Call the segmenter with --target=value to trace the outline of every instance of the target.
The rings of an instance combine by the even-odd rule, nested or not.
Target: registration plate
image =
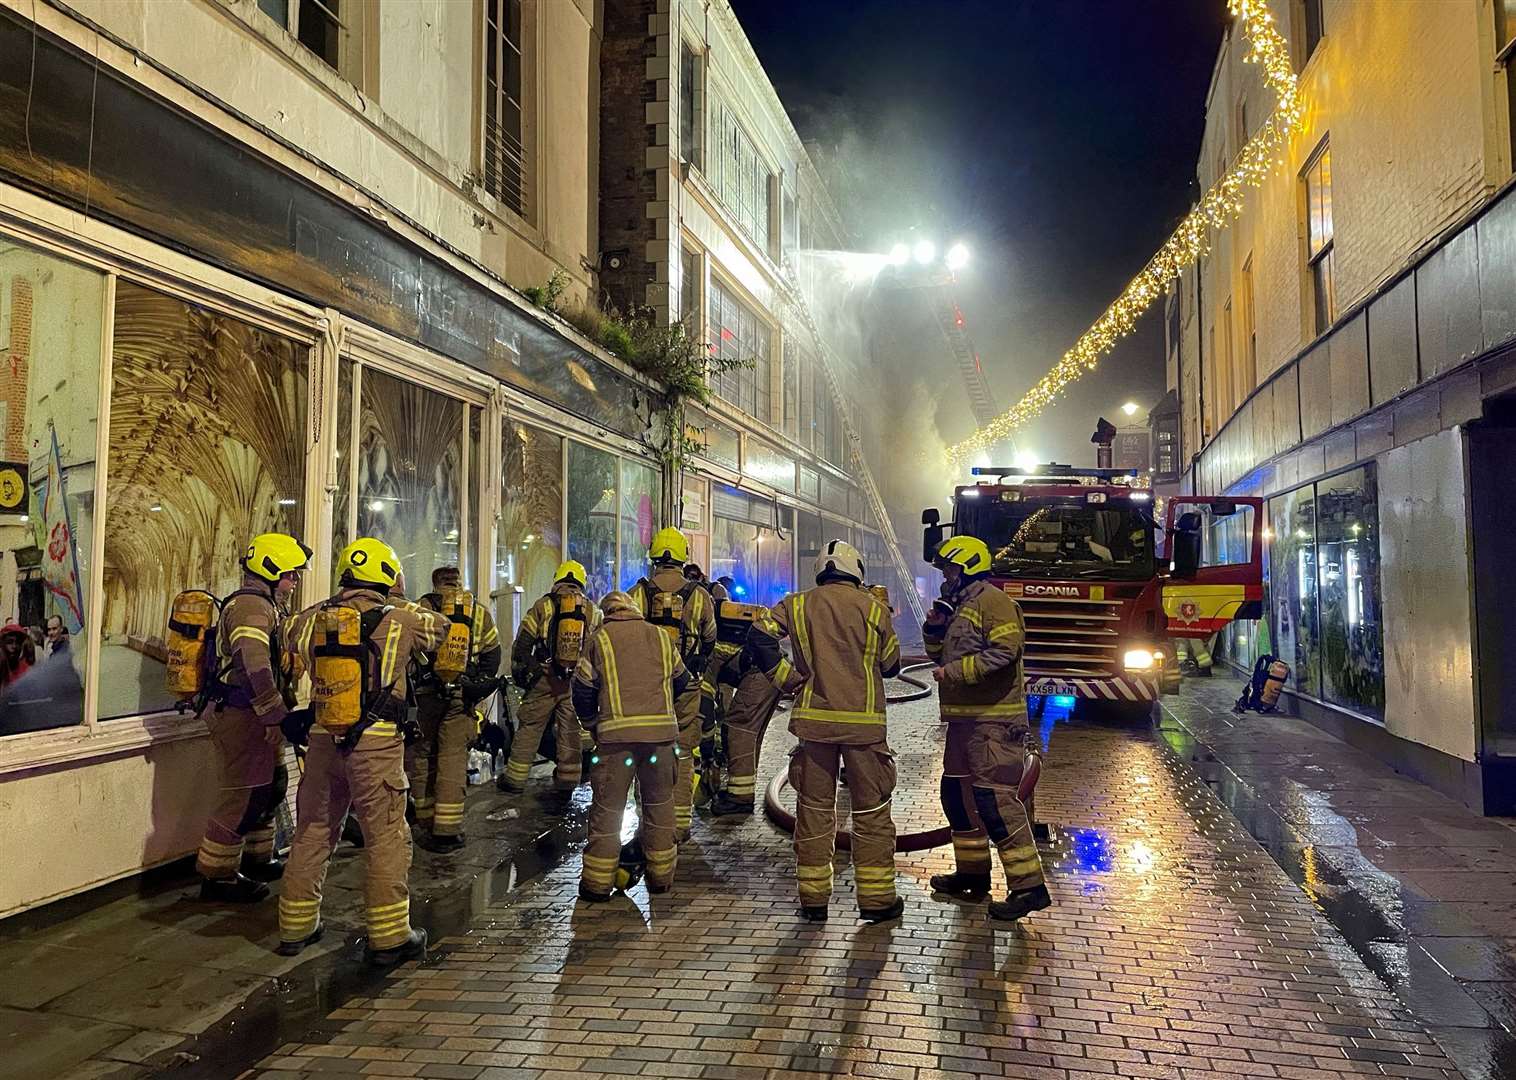
[[[1078,690],[1074,684],[1051,681],[1030,682],[1026,688],[1026,693],[1034,695],[1063,696],[1077,696]]]

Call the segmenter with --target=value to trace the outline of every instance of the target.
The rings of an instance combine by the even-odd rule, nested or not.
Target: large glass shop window
[[[1376,478],[1372,468],[1360,468],[1319,482],[1316,486],[1317,524],[1317,550],[1321,628],[1322,696],[1328,700],[1382,719],[1385,699]]]
[[[563,529],[563,437],[521,423],[509,422],[504,426],[501,514],[496,553],[498,601],[495,616],[502,627],[514,628],[529,606],[552,587],[553,576],[562,557]]]
[[[94,570],[89,564],[94,527],[94,492],[105,276],[0,237],[0,397],[0,649],[0,735],[76,725],[82,722],[89,584]]]
[[[625,590],[635,584],[648,570],[647,552],[660,518],[662,479],[660,473],[646,464],[630,459],[621,459],[620,510],[621,514],[620,555],[620,587]]]
[[[357,517],[358,535],[379,538],[394,548],[400,558],[408,596],[417,597],[430,590],[430,575],[437,566],[467,564],[461,533],[461,492],[464,454],[463,403],[368,367],[362,371],[358,455]]]
[[[616,588],[618,459],[612,454],[585,444],[570,441],[568,458],[567,535],[569,557],[583,564],[587,571],[589,595],[597,599]],[[646,569],[646,551],[638,568]]]
[[[168,708],[175,700],[164,690],[166,616],[173,596],[184,588],[202,588],[222,597],[241,585],[240,559],[251,536],[269,531],[303,534],[308,347],[228,316],[125,281],[117,282],[103,573],[105,603],[98,716],[108,719]]]
[[[1270,545],[1270,605],[1274,631],[1273,652],[1292,666],[1291,686],[1306,694],[1318,694],[1320,647],[1317,615],[1316,532],[1313,487],[1308,486],[1270,499],[1268,504],[1272,539]]]

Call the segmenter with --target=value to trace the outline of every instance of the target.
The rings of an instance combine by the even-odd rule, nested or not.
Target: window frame
[[[1306,275],[1309,292],[1312,338],[1328,332],[1338,315],[1335,285],[1335,228],[1332,219],[1332,190],[1335,182],[1331,170],[1330,141],[1324,136],[1300,172],[1303,212],[1303,237]],[[1320,219],[1324,224],[1323,237],[1317,247],[1315,201],[1317,193],[1325,191]]]
[[[531,195],[534,177],[529,148],[531,128],[527,102],[533,79],[528,50],[531,25],[525,0],[478,0],[476,31],[477,50],[476,79],[478,105],[475,143],[479,189],[503,210],[529,221],[532,212]],[[502,179],[493,186],[490,143],[492,103],[497,111],[501,100],[515,105],[520,129],[515,133],[517,188],[513,196]],[[506,53],[496,48],[495,81],[498,90],[493,96],[490,91],[492,45],[504,44],[515,51],[518,80],[515,99],[511,98],[501,76],[507,70],[501,67]],[[511,42],[508,28],[492,24],[492,10],[496,8],[508,12],[513,4],[517,12],[519,41]],[[509,148],[502,162],[510,162]]]
[[[704,153],[706,140],[705,73],[707,50],[685,37],[681,37],[678,92],[680,114],[679,135],[680,139],[679,152],[681,158],[698,171],[705,173]],[[686,70],[688,74],[690,101],[685,108]]]
[[[734,342],[738,357],[745,357],[750,343],[755,364],[753,368],[737,368],[718,373],[713,377],[712,388],[720,399],[736,410],[772,429],[773,388],[772,383],[774,341],[780,331],[757,304],[713,269],[706,276],[706,338],[713,350],[720,350],[718,335],[725,333]],[[729,305],[736,314],[735,327],[729,325],[726,316]],[[721,313],[720,319],[712,317],[718,305]],[[760,404],[766,406],[768,416],[760,413]],[[766,381],[760,389],[760,376]]]
[[[1294,0],[1292,7],[1292,38],[1298,60],[1296,66],[1297,72],[1302,71],[1319,51],[1322,40],[1326,38],[1324,0]]]
[[[263,7],[261,0],[255,0],[254,7],[273,24],[280,27],[307,52],[314,56],[328,68],[363,92],[372,93],[376,91],[377,67],[378,0],[343,0],[337,7],[350,6],[356,10],[345,18],[332,8],[332,0],[285,0],[286,15],[283,21]],[[300,37],[302,3],[312,3],[337,29],[337,47],[335,60],[328,60],[324,54],[306,44]]]

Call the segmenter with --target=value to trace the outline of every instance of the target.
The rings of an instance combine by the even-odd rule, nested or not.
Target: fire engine
[[[990,581],[1020,603],[1026,623],[1024,666],[1029,697],[1101,702],[1130,714],[1149,714],[1160,696],[1177,688],[1178,674],[1169,639],[1209,637],[1234,619],[1258,619],[1262,613],[1262,500],[1256,498],[1172,496],[1160,512],[1143,473],[1052,464],[1028,469],[974,468],[975,483],[955,488],[952,522],[943,523],[936,508],[923,511],[923,558],[931,562],[946,535],[971,535],[984,541],[992,554]]]

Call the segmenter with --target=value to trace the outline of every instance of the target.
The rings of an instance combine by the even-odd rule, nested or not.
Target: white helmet
[[[831,574],[849,577],[858,584],[862,584],[865,577],[863,560],[856,548],[842,540],[831,540],[825,544],[816,557],[814,563],[814,573],[818,584],[824,575]]]

